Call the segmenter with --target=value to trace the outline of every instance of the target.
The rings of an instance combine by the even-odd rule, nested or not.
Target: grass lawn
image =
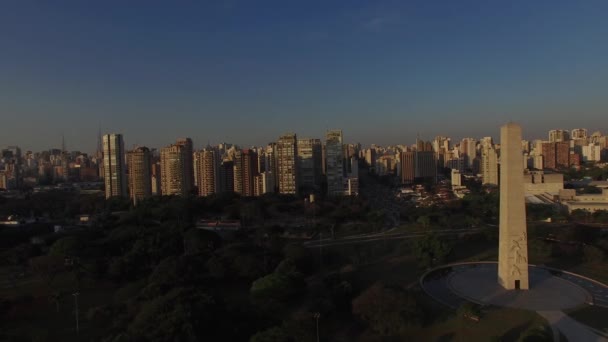
[[[584,324],[604,332],[608,334],[608,308],[599,307],[595,306],[585,305],[585,306],[566,312],[569,316]]]
[[[526,329],[542,325],[547,326],[547,322],[533,311],[505,308],[489,308],[484,313],[479,322],[472,321],[463,317],[451,316],[446,321],[440,321],[411,333],[408,339],[415,341],[490,341],[494,338],[501,338],[502,340],[511,341],[516,340]]]

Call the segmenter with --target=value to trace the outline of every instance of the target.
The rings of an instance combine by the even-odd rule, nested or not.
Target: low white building
[[[559,192],[559,198],[561,203],[565,205],[570,213],[574,210],[578,209],[593,212],[600,210],[608,210],[608,189],[602,189],[602,194],[590,194],[576,195],[576,191],[573,189],[564,189]]]

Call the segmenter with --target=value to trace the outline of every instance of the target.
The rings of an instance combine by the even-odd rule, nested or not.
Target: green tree
[[[589,245],[584,245],[583,250],[583,257],[586,262],[595,263],[601,263],[605,260],[606,256],[606,255],[602,249],[595,246]]]
[[[430,222],[430,217],[425,215],[424,216],[420,216],[417,220],[417,223],[422,226],[425,230],[429,228]]]
[[[353,300],[352,307],[353,313],[369,325],[371,329],[384,336],[397,336],[402,334],[412,327],[417,327],[423,324],[425,313],[415,299],[413,295],[399,287],[393,286],[387,286],[381,283],[378,283],[369,288]]]
[[[197,255],[205,253],[209,253],[220,247],[221,240],[217,234],[213,232],[202,229],[193,228],[189,230],[184,233],[184,253],[187,255]]]
[[[147,341],[164,341],[168,339],[174,341],[185,341],[214,340],[220,337],[220,333],[218,325],[220,310],[214,298],[205,293],[193,288],[176,288],[162,296],[144,303],[132,322],[129,326],[128,332],[138,340]]]
[[[49,285],[57,275],[61,272],[65,270],[64,259],[59,256],[48,255],[46,256],[41,256],[30,259],[30,267],[34,273],[43,276],[46,280]]]
[[[80,256],[82,252],[85,248],[84,243],[80,238],[73,236],[69,236],[60,239],[55,242],[51,247],[49,251],[49,255],[53,256],[70,257],[75,257]]]
[[[449,254],[451,253],[451,248],[449,244],[438,236],[434,234],[428,234],[420,240],[418,240],[414,247],[414,252],[423,268],[428,268],[445,263]]]
[[[254,281],[250,290],[251,295],[258,298],[272,298],[282,300],[287,299],[299,291],[294,285],[296,285],[294,280],[288,275],[281,273],[272,273]]]

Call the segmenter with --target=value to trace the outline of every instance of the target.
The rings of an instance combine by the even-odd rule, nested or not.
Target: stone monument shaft
[[[500,207],[499,238],[498,271],[498,283],[508,290],[529,288],[527,238],[527,232],[525,207],[523,158],[521,141],[522,137],[522,129],[518,124],[509,123],[501,127],[500,150]]]

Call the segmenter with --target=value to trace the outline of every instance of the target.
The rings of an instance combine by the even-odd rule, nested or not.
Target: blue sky
[[[441,134],[456,138],[498,135],[500,124],[510,120],[521,122],[527,138],[545,138],[547,129],[583,127],[608,133],[608,2],[603,0],[571,1],[209,1],[34,1],[21,0],[0,2],[0,145],[18,144],[24,148],[38,150],[60,145],[62,132],[70,149],[95,150],[97,131],[124,133],[127,147],[137,144],[160,148],[181,136],[192,136],[196,147],[224,141],[243,145],[264,144],[291,130],[300,136],[322,137],[327,128],[342,128],[347,142],[389,144],[412,143],[418,131],[426,140]]]

